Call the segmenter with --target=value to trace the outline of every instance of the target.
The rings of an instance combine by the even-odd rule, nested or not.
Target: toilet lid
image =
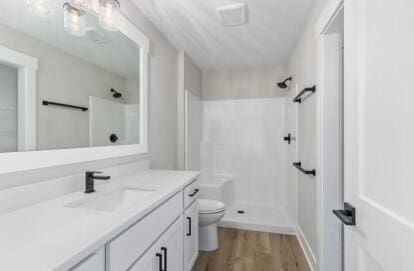
[[[225,204],[221,202],[215,200],[199,199],[198,202],[198,213],[206,214],[211,213],[215,213],[219,212],[224,211],[225,207]]]

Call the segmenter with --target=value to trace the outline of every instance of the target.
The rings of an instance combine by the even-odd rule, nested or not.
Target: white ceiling
[[[177,48],[184,49],[190,56],[204,71],[215,70],[247,68],[279,65],[287,63],[302,31],[308,14],[313,4],[314,0],[194,0],[133,0],[136,4],[153,22],[161,31]],[[249,23],[245,25],[233,27],[222,27],[216,12],[216,7],[239,2],[248,4]]]

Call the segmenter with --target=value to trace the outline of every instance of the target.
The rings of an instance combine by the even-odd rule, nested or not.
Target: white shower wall
[[[250,99],[207,101],[203,101],[204,113],[204,125],[201,162],[203,175],[229,174],[236,175],[235,182],[235,201],[243,204],[249,204],[267,206],[285,211],[287,199],[287,167],[286,154],[287,146],[283,140],[285,125],[285,98],[264,98],[262,99]]]

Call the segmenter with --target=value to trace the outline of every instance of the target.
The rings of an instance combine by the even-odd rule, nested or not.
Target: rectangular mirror
[[[63,1],[52,1],[55,5],[53,14],[47,18],[35,14],[29,10],[25,0],[20,1],[0,1],[0,93],[0,153],[113,146],[145,144],[144,131],[143,111],[146,107],[146,96],[141,96],[144,90],[141,77],[146,64],[142,59],[142,48],[133,37],[140,37],[137,29],[121,15],[120,24],[120,31],[108,31],[101,27],[96,12],[73,10]]]

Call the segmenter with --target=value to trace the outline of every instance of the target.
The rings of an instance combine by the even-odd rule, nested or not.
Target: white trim
[[[133,24],[121,13],[119,31],[140,47],[140,133],[140,144],[117,146],[112,146],[81,148],[73,149],[51,150],[25,152],[7,153],[0,153],[0,174],[56,166],[86,162],[125,156],[143,154],[148,152],[148,97],[149,39]],[[13,51],[11,54],[10,49],[4,48],[0,48],[0,57],[3,55],[11,57],[21,65],[25,65],[27,70],[22,71],[28,79],[25,82],[24,86],[32,86],[27,88],[25,92],[27,99],[24,101],[36,101],[36,95],[34,91],[26,91],[36,85],[36,75],[32,72],[37,69],[37,60],[33,58],[29,58],[20,53]],[[27,118],[31,119],[28,123],[27,128],[32,134],[35,131],[36,123],[36,103],[30,103],[23,115]],[[93,7],[93,11],[96,13],[98,0],[94,0]],[[33,144],[36,140],[31,139],[27,144]]]
[[[36,149],[36,72],[38,68],[38,59],[0,45],[0,62],[12,67],[17,68],[18,74],[18,151],[27,151]]]
[[[336,17],[336,16],[342,9],[344,5],[344,0],[332,0],[328,2],[326,6],[323,10],[315,26],[315,38],[316,40],[328,29],[332,22]]]
[[[332,148],[338,147],[329,139],[332,132],[324,123],[326,115],[331,111],[324,108],[333,96],[327,95],[327,90],[325,87],[325,79],[326,71],[335,71],[334,68],[325,67],[326,61],[327,38],[326,34],[332,24],[343,9],[343,0],[335,0],[328,3],[316,24],[315,28],[317,43],[317,72],[318,76],[317,111],[317,168],[319,173],[317,177],[317,222],[319,261],[318,269],[321,271],[327,271],[334,266],[340,266],[341,255],[335,254],[336,250],[340,254],[342,251],[342,247],[332,235],[332,231],[339,231],[338,235],[341,239],[341,226],[339,222],[333,222],[332,211],[334,205],[340,208],[340,203],[343,199],[341,193],[334,195],[332,193],[337,192],[338,188],[343,185],[333,183],[331,178],[336,175],[333,168],[325,166],[333,157],[325,157],[325,155],[337,155],[334,149],[331,152]],[[340,65],[338,57],[338,63],[329,63],[332,65]],[[331,78],[332,74],[327,78]]]
[[[317,262],[317,261],[316,257],[311,248],[302,230],[299,225],[300,224],[296,224],[296,235],[298,239],[300,245],[310,268],[312,271],[316,270]]]
[[[0,62],[2,62],[13,66],[17,68],[23,67],[28,68],[34,70],[38,70],[38,59],[11,49],[0,45]]]

